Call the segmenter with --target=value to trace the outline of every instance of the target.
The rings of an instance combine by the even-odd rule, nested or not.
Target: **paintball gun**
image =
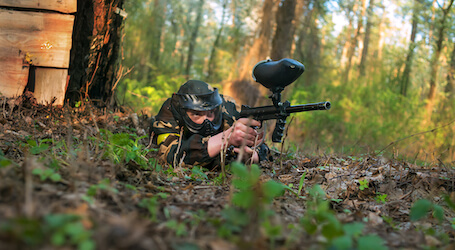
[[[317,110],[327,110],[331,108],[330,101],[323,102],[291,106],[289,101],[281,102],[281,93],[284,89],[287,86],[296,80],[304,71],[304,65],[297,61],[289,58],[285,58],[278,61],[267,60],[257,63],[253,69],[252,75],[254,80],[270,90],[273,94],[268,98],[272,98],[273,106],[249,107],[245,105],[242,105],[240,115],[241,118],[245,118],[249,117],[256,120],[261,121],[273,119],[277,120],[272,136],[272,142],[281,142],[286,122],[286,118],[292,113]]]

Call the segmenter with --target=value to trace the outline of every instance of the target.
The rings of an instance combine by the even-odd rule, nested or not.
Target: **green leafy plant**
[[[361,190],[368,189],[369,185],[369,181],[366,179],[362,180],[359,180],[359,185],[360,183],[359,189]]]
[[[29,152],[34,155],[38,155],[48,150],[50,146],[49,144],[45,143],[42,141],[38,142],[34,140],[27,140],[27,146],[28,146],[30,151]]]
[[[440,222],[442,221],[444,216],[444,212],[443,208],[439,205],[435,204],[430,201],[425,199],[421,199],[421,200],[416,201],[411,208],[410,213],[410,218],[412,221],[416,221],[421,219],[427,216],[429,212],[432,212],[433,217],[434,217]]]
[[[377,191],[375,199],[377,203],[381,203],[385,204],[387,200],[387,194],[382,194],[378,192]]]
[[[56,172],[54,169],[48,168],[44,170],[39,168],[36,168],[32,170],[32,174],[36,175],[40,177],[41,181],[45,181],[45,180],[49,179],[54,182],[57,182],[62,180],[61,175],[57,173]]]
[[[103,139],[101,140],[99,146],[103,149],[105,149],[105,153],[104,156],[110,159],[115,163],[127,163],[133,161],[141,167],[141,168],[146,169],[150,168],[155,162],[144,156],[153,149],[147,149],[144,145],[139,142],[142,139],[147,137],[145,136],[138,137],[136,133],[117,133],[115,134],[109,131],[100,128],[100,133]],[[95,137],[91,137],[92,140],[95,141],[100,140]]]
[[[151,215],[150,220],[154,222],[157,222],[157,218],[159,206],[159,202],[158,199],[160,198],[164,199],[167,198],[168,194],[166,193],[158,193],[154,196],[149,198],[142,199],[138,205],[141,207],[145,208],[149,211],[150,215]]]
[[[306,171],[305,173],[303,173],[300,179],[299,184],[297,195],[298,196],[300,195],[303,188],[304,180],[306,175]]]
[[[62,246],[68,244],[72,245],[76,245],[78,249],[82,249],[86,250],[95,249],[95,242],[91,239],[92,235],[92,232],[84,227],[79,216],[71,214],[49,214],[44,219],[46,223],[47,230],[51,231],[50,232],[51,238],[51,243],[55,246]]]
[[[260,231],[259,228],[262,228],[265,233],[273,240],[281,230],[278,226],[272,224],[269,218],[273,214],[273,210],[268,209],[268,205],[272,202],[274,198],[283,194],[285,189],[290,188],[283,184],[271,180],[264,182],[260,181],[261,171],[257,165],[252,165],[250,169],[240,163],[235,162],[230,165],[233,176],[232,185],[235,189],[231,201],[233,206],[226,206],[221,213],[223,221],[218,223],[218,234],[225,237],[232,237],[234,234],[242,232],[248,228],[256,233]]]
[[[359,223],[342,224],[337,218],[334,211],[330,210],[329,203],[325,198],[326,197],[325,193],[319,185],[315,185],[312,189],[309,190],[309,198],[307,201],[307,210],[305,216],[301,219],[300,223],[307,233],[311,235],[321,235],[326,239],[325,243],[329,248],[338,249],[386,249],[383,239],[376,235],[361,235],[365,224]]]
[[[0,233],[8,233],[9,237],[16,241],[21,242],[27,246],[35,248],[45,243],[51,244],[52,246],[60,248],[69,247],[75,247],[81,250],[88,250],[95,249],[95,243],[92,238],[93,234],[92,230],[85,228],[83,224],[80,216],[73,214],[49,214],[40,219],[19,217],[10,219],[1,223],[0,224]]]
[[[208,178],[206,174],[204,172],[204,168],[203,168],[199,166],[194,166],[191,170],[191,176],[190,174],[191,179],[196,180],[207,180]]]

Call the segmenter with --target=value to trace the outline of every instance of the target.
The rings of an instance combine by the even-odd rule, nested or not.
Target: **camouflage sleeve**
[[[207,146],[207,142],[210,137],[203,137],[197,134],[193,134],[187,138],[182,138],[181,142],[179,136],[172,135],[166,138],[164,142],[160,144],[159,151],[159,159],[169,164],[178,164],[182,161],[186,165],[192,165],[205,166],[210,164],[217,158],[212,158],[208,155]]]

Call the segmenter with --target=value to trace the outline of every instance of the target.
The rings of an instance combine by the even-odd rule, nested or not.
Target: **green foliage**
[[[81,219],[78,215],[70,214],[50,214],[43,217],[42,219],[22,218],[21,217],[8,220],[0,224],[0,232],[8,232],[11,236],[29,246],[37,246],[48,243],[55,247],[74,246],[81,250],[88,250],[95,249],[95,243],[92,238],[93,234],[91,230],[86,229],[82,223]]]
[[[318,184],[309,190],[309,198],[307,201],[307,210],[300,222],[305,231],[311,235],[321,235],[327,240],[326,243],[330,248],[337,249],[387,249],[384,245],[384,240],[378,236],[374,235],[363,235],[362,232],[364,224],[356,222],[347,224],[342,224],[336,217],[335,213],[329,208],[329,202],[325,200],[325,193]]]
[[[378,191],[375,198],[376,202],[385,204],[387,200],[387,194],[380,194]]]
[[[167,193],[159,193],[154,196],[149,198],[145,198],[140,201],[139,206],[147,209],[151,215],[150,220],[154,222],[157,222],[157,218],[159,207],[159,203],[158,199],[160,198],[162,199],[166,199],[168,195]]]
[[[0,150],[0,168],[2,168],[8,166],[12,163],[12,161],[4,156],[4,154],[2,150]]]
[[[48,150],[49,148],[49,144],[45,143],[42,141],[38,143],[34,140],[27,140],[27,146],[29,147],[30,151],[30,153],[34,155],[38,155]]]
[[[359,180],[359,185],[360,183],[359,189],[362,190],[367,189],[369,186],[369,181],[366,179],[362,180]]]
[[[421,200],[416,201],[411,208],[410,213],[410,217],[412,221],[416,221],[421,219],[427,216],[430,211],[432,211],[432,215],[440,222],[444,219],[444,212],[441,206],[435,204],[430,201],[425,199],[421,199]]]
[[[32,170],[32,174],[36,175],[40,177],[41,181],[45,181],[45,180],[49,179],[54,182],[57,182],[61,180],[61,178],[60,174],[56,173],[56,172],[54,169],[48,168],[44,170],[42,169],[37,168]]]
[[[105,150],[104,156],[110,159],[115,163],[127,163],[133,161],[139,165],[142,169],[148,169],[153,166],[154,162],[152,158],[149,160],[146,156],[151,149],[147,149],[143,144],[138,142],[142,139],[147,137],[145,136],[140,137],[135,133],[117,133],[115,134],[109,131],[100,128],[100,133],[103,140],[100,141],[100,147]],[[93,136],[91,139],[95,142],[99,139]]]
[[[221,213],[223,220],[222,224],[218,229],[218,234],[224,237],[231,237],[233,234],[242,232],[249,225],[257,223],[257,227],[263,227],[268,237],[275,238],[281,230],[280,226],[274,225],[268,220],[274,211],[267,208],[274,198],[283,194],[286,186],[280,183],[271,180],[264,182],[260,181],[261,171],[257,165],[253,165],[249,168],[242,164],[234,162],[230,165],[233,176],[232,185],[236,190],[232,197],[232,204],[235,206],[226,206]]]

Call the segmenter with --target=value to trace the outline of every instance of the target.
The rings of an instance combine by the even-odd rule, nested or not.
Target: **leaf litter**
[[[236,189],[232,184],[232,175],[229,171],[225,181],[220,171],[203,170],[199,168],[181,169],[161,165],[156,159],[156,149],[150,148],[148,133],[150,117],[129,112],[111,111],[86,104],[76,108],[60,108],[38,105],[29,94],[13,99],[1,98],[0,128],[0,249],[24,248],[31,249],[46,249],[53,246],[83,249],[216,249],[273,248],[288,249],[325,248],[331,245],[344,249],[321,232],[312,234],[302,228],[302,218],[310,214],[311,200],[309,190],[316,185],[320,186],[337,220],[344,225],[364,225],[361,230],[363,235],[376,235],[382,238],[385,246],[392,249],[454,248],[454,210],[444,202],[454,200],[455,175],[453,165],[435,164],[425,167],[407,162],[375,155],[347,156],[328,155],[307,157],[298,155],[287,157],[275,157],[275,161],[261,164],[260,184],[272,180],[285,186],[287,191],[277,197],[270,203],[264,202],[258,210],[232,210]],[[412,205],[424,198],[429,202],[422,220],[410,220]],[[272,214],[263,222],[256,213],[267,211]],[[438,221],[437,210],[442,207],[442,220]],[[364,239],[355,237],[359,249]],[[430,208],[434,209],[433,215],[426,216]]]

